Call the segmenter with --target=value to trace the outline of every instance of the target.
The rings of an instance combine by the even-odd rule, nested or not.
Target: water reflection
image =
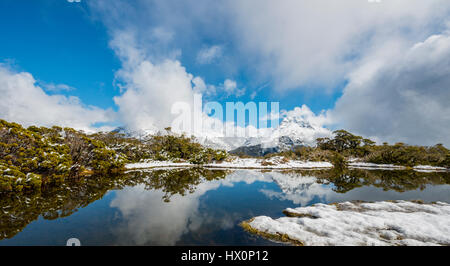
[[[259,242],[238,229],[237,224],[241,221],[257,215],[278,215],[285,207],[303,206],[318,202],[326,203],[349,200],[421,199],[425,201],[450,201],[450,173],[422,173],[411,171],[387,171],[349,170],[341,173],[331,170],[309,171],[268,171],[242,170],[230,171],[194,168],[190,169],[170,169],[132,172],[117,176],[98,177],[67,182],[29,194],[0,194],[0,239],[15,238],[21,231],[38,218],[50,221],[64,218],[75,219],[72,215],[78,211],[82,217],[84,208],[94,202],[106,201],[105,194],[114,193],[108,201],[104,211],[114,213],[111,217],[97,217],[103,225],[94,229],[109,236],[107,240],[102,238],[95,243],[106,244],[135,245],[215,244],[260,244],[265,242]]]
[[[304,206],[317,202],[328,203],[353,200],[375,201],[392,200],[422,200],[427,202],[438,201],[443,201],[450,202],[450,173],[446,172],[440,173],[422,173],[411,171],[370,170],[352,169],[353,170],[340,171],[328,170],[306,171],[277,173],[271,175],[282,191],[266,190],[260,191],[271,198],[276,198],[282,200],[288,200],[297,205]]]
[[[170,201],[170,197],[174,194],[178,194],[182,196],[188,193],[192,193],[200,183],[222,178],[226,177],[226,171],[212,171],[204,169],[197,168],[188,170],[165,170],[146,172],[139,172],[131,173],[115,176],[97,176],[85,179],[73,180],[45,188],[41,191],[30,193],[12,193],[0,194],[0,240],[6,238],[10,238],[18,233],[31,222],[35,220],[40,216],[44,219],[49,220],[53,220],[69,216],[79,209],[87,206],[91,203],[101,199],[109,190],[121,190],[127,187],[141,187],[147,190],[158,190],[161,194],[159,200],[163,199],[166,202]]]
[[[320,171],[315,174],[319,179],[321,181],[327,183],[333,183],[334,187],[333,190],[339,193],[345,193],[359,187],[370,186],[381,188],[386,191],[393,190],[399,192],[404,192],[412,190],[424,190],[427,185],[437,185],[450,184],[450,174],[447,172],[442,173],[434,172],[427,173],[412,171],[405,171],[397,170],[389,171],[375,170],[367,171],[369,170],[352,169],[354,170],[341,171],[341,172],[332,170],[328,171]]]
[[[122,243],[126,245],[174,245],[183,234],[190,230],[195,231],[200,227],[202,219],[198,210],[199,204],[199,199],[205,192],[219,187],[218,179],[213,179],[208,182],[199,182],[204,179],[180,178],[185,171],[175,171],[163,176],[151,173],[139,173],[144,175],[149,174],[150,178],[146,179],[146,183],[124,189],[116,193],[116,197],[111,202],[110,206],[119,209],[120,213],[120,220],[113,232],[118,240],[123,239]],[[150,186],[159,188],[149,190]],[[185,181],[183,184],[177,183]]]

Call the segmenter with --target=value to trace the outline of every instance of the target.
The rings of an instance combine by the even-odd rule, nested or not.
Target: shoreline
[[[194,164],[187,162],[157,161],[149,160],[143,162],[126,164],[125,167],[128,170],[150,169],[157,168],[181,168],[196,167],[220,169],[236,169],[287,170],[316,170],[330,169],[334,167],[330,162],[317,162],[307,161],[287,160],[277,157],[267,159],[245,158],[237,158],[231,161],[225,161],[220,163],[198,164]],[[360,162],[349,162],[348,165],[349,169],[383,170],[411,170],[419,172],[448,172],[449,169],[442,167],[437,167],[426,165],[420,165],[412,167],[402,166],[390,164],[379,164]]]

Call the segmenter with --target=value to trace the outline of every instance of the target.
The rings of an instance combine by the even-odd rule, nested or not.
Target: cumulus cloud
[[[331,0],[319,1],[300,1],[292,0],[282,1],[260,0],[240,1],[229,1],[230,9],[236,13],[234,23],[241,48],[249,56],[253,56],[258,64],[257,70],[263,77],[268,74],[272,76],[276,88],[281,89],[295,88],[301,86],[309,90],[312,86],[332,87],[341,82],[348,72],[352,70],[357,62],[373,53],[379,45],[396,40],[412,43],[429,34],[435,30],[448,14],[450,3],[444,0],[423,1],[419,0],[403,0],[383,1],[377,4],[368,3],[368,1],[350,0],[344,2]]]
[[[214,65],[227,75],[238,69],[245,69],[256,83],[266,82],[269,78],[276,89],[302,88],[309,90],[317,87],[330,89],[344,80],[347,74],[355,68],[359,62],[377,50],[380,45],[396,41],[412,44],[445,26],[445,21],[450,9],[450,3],[446,0],[399,0],[385,1],[375,4],[359,0],[336,1],[332,0],[312,1],[287,0],[283,1],[263,0],[221,0],[212,2],[207,0],[183,1],[174,1],[140,0],[131,5],[124,1],[99,1],[90,4],[98,11],[109,28],[125,28],[130,27],[139,32],[140,42],[152,56],[170,56],[172,51],[179,49],[185,54],[194,53],[202,61],[207,62],[222,52],[221,46],[207,47],[198,53],[197,47],[204,47],[204,39],[227,44],[227,63]],[[162,42],[153,32],[156,27],[172,34]]]
[[[242,96],[246,89],[238,89],[236,81],[228,79],[218,86],[208,84],[200,77],[196,77],[188,72],[179,60],[170,59],[160,60],[152,59],[153,57],[148,55],[148,51],[140,46],[136,33],[131,30],[116,30],[110,44],[122,62],[122,67],[116,74],[116,80],[122,91],[122,95],[114,97],[114,101],[119,108],[118,114],[120,119],[131,131],[139,131],[156,132],[172,125],[178,114],[172,114],[172,108],[177,103],[184,103],[190,106],[190,111],[194,112],[194,94],[199,93],[207,96],[214,96],[219,92],[229,95]]]
[[[102,130],[111,130],[108,127],[96,128],[95,124],[111,122],[113,118],[114,114],[112,110],[106,110],[91,106],[86,106],[82,104],[79,98],[73,96],[53,95],[49,95],[40,87],[36,85],[36,81],[30,73],[24,72],[17,72],[4,65],[0,64],[0,94],[2,98],[0,102],[0,118],[10,121],[20,123],[26,126],[34,125],[43,126],[51,126],[55,125],[72,127],[78,129],[87,131]]]
[[[322,128],[324,125],[329,123],[329,116],[328,118],[324,112],[323,112],[317,115],[307,106],[305,105],[300,106],[302,107],[296,107],[292,110],[288,111],[284,110],[283,109],[281,115],[283,118],[294,119],[299,119],[306,122],[311,126],[317,128]]]
[[[217,45],[213,45],[213,46],[208,47],[200,50],[197,55],[197,62],[201,64],[209,64],[211,63],[222,56],[222,52],[223,48],[222,47]]]
[[[396,50],[395,54],[389,53],[380,53],[372,60],[368,60],[350,75],[350,82],[344,90],[344,94],[337,102],[334,110],[329,111],[329,118],[343,127],[361,134],[385,141],[395,142],[400,141],[413,144],[432,145],[440,143],[450,146],[450,88],[450,36],[448,32],[438,35],[434,35],[402,51]]]
[[[240,93],[235,82],[229,79],[218,85],[207,85],[204,79],[192,76],[181,64],[181,55],[198,62],[213,62],[217,72],[223,73],[224,78],[235,76],[236,72],[245,73],[247,79],[256,84],[269,83],[271,88],[278,90],[298,89],[320,94],[329,92],[339,84],[348,83],[343,96],[329,114],[337,125],[367,136],[424,144],[435,142],[449,142],[445,137],[448,111],[439,100],[445,100],[445,94],[434,87],[445,87],[445,78],[438,75],[439,60],[411,48],[417,43],[445,29],[450,8],[448,0],[399,0],[385,1],[375,4],[360,0],[336,1],[332,0],[314,1],[228,0],[208,1],[204,0],[186,1],[138,0],[132,5],[125,1],[110,1],[100,0],[88,3],[105,24],[113,37],[112,45],[124,64],[125,74],[124,95],[116,98],[124,121],[132,120],[133,126],[145,127],[156,118],[168,121],[167,112],[160,111],[172,103],[164,94],[171,94],[178,98],[190,99],[192,91],[198,91],[211,96],[229,92]],[[182,88],[175,88],[152,82],[158,73],[162,75],[162,69],[175,71],[181,77],[170,80],[179,80]],[[199,52],[197,47],[205,47],[204,41],[226,44],[228,65],[221,60],[213,61],[224,52],[217,47],[209,46]],[[414,118],[421,129],[406,124]],[[370,106],[378,111],[374,114],[367,111]],[[126,32],[118,39],[118,31]],[[429,47],[430,38],[424,44]]]
[[[171,126],[177,115],[172,113],[172,107],[179,102],[188,104],[193,112],[194,93],[199,93],[207,95],[214,95],[216,92],[216,87],[205,83],[203,79],[199,77],[195,77],[186,71],[179,61],[173,59],[157,60],[148,55],[146,50],[142,48],[138,45],[138,41],[135,35],[132,31],[121,31],[113,32],[113,38],[111,41],[111,46],[122,61],[122,67],[116,74],[116,78],[118,83],[121,88],[122,94],[113,98],[119,109],[118,114],[120,119],[130,130],[139,131],[156,132],[167,127]]]
[[[186,72],[185,68],[181,66],[179,61],[168,60],[160,64],[155,65],[149,61],[145,60],[134,66],[120,71],[118,75],[124,83],[126,89],[123,94],[114,98],[115,103],[119,106],[119,115],[122,121],[132,130],[155,130],[169,126],[175,117],[171,113],[171,106],[177,102],[193,103],[192,75]]]
[[[194,91],[197,93],[208,96],[212,96],[216,95],[217,91],[217,90],[216,86],[208,84],[206,84],[204,80],[200,77],[195,77],[192,81],[194,85]]]
[[[234,95],[237,97],[239,97],[245,94],[245,88],[243,88],[239,89],[236,81],[230,79],[226,79],[222,85],[220,87],[221,91],[223,91],[227,96]]]

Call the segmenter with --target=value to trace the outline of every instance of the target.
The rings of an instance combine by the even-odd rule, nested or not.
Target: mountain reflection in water
[[[428,202],[435,201],[443,201],[450,202],[450,173],[424,173],[409,171],[348,170],[343,172],[331,170],[299,171],[213,170],[201,168],[169,169],[134,171],[116,176],[98,176],[56,184],[38,192],[17,194],[0,194],[0,245],[63,245],[69,236],[78,237],[84,245],[156,245],[201,244],[205,245],[226,244],[244,245],[275,244],[244,232],[237,224],[256,215],[282,216],[281,211],[288,207],[305,206],[320,202],[327,203],[354,200],[374,201],[403,199],[407,200],[420,199]]]

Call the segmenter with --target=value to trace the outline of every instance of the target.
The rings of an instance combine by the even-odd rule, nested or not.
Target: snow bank
[[[294,243],[301,243],[305,245],[398,245],[450,245],[450,204],[440,202],[433,204],[424,204],[406,201],[389,202],[383,201],[374,203],[348,202],[327,205],[321,204],[293,209],[286,209],[284,213],[290,216],[281,218],[275,220],[269,217],[261,216],[255,218],[246,223],[250,230],[264,236],[272,236],[276,239],[285,239]]]
[[[447,168],[443,167],[439,167],[427,165],[418,165],[413,167],[414,170],[420,172],[428,172],[443,171],[447,171]]]
[[[213,163],[209,164],[201,165],[203,167],[212,168],[255,169],[314,169],[329,168],[333,167],[331,163],[325,162],[310,162],[291,160],[285,160],[280,157],[273,157],[268,159],[246,158],[234,158],[230,161],[226,161],[219,163]],[[169,161],[145,161],[147,162],[127,164],[126,167],[128,169],[141,169],[145,168],[168,167],[190,167],[197,166],[187,162],[177,163]]]
[[[390,170],[402,170],[407,168],[405,167],[392,164],[380,164],[361,162],[351,162],[347,164],[350,167],[364,169],[371,169]]]
[[[143,169],[150,168],[169,167],[188,167],[192,166],[192,164],[183,162],[184,163],[177,163],[169,161],[147,161],[145,162],[140,163],[136,163],[126,164],[126,166],[124,166],[128,169]]]
[[[202,167],[213,168],[242,169],[324,169],[334,167],[330,162],[317,162],[293,160],[288,160],[279,156],[275,156],[267,159],[255,158],[247,158],[231,157],[231,160],[218,163],[214,163],[202,165]],[[189,167],[200,166],[186,162],[156,161],[149,160],[139,163],[126,164],[126,169],[138,169],[162,167]],[[348,164],[350,168],[381,170],[404,170],[408,168],[407,167],[390,164],[379,164],[360,162],[355,162],[353,159]],[[426,172],[441,171],[447,171],[447,169],[442,167],[438,167],[421,165],[413,168],[416,171]]]
[[[257,169],[303,169],[326,168],[330,168],[334,166],[330,163],[326,162],[312,162],[293,160],[286,160],[281,157],[273,157],[268,159],[248,158],[235,158],[231,161],[227,162],[215,163],[206,165],[207,167],[222,168],[234,168]]]

